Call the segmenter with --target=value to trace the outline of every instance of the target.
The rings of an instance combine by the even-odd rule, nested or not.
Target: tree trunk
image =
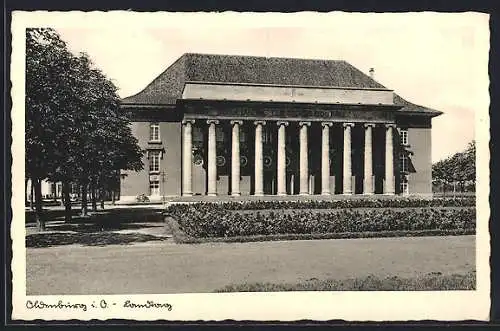
[[[87,193],[88,183],[86,182],[82,184],[81,191],[82,196],[81,199],[81,216],[84,217],[88,216],[87,207]]]
[[[34,181],[35,180],[31,179],[31,183],[30,188],[31,192],[30,197],[30,210],[34,211]]]
[[[112,205],[115,205],[115,191],[113,190],[111,191]]]
[[[97,205],[96,198],[97,200],[96,193],[95,183],[92,181],[90,185],[91,197],[91,202],[92,210],[93,212],[97,212]]]
[[[63,195],[62,199],[65,207],[65,214],[64,218],[66,223],[70,223],[72,218],[71,202],[70,193],[70,183],[67,181],[63,181],[62,186],[63,191]]]
[[[28,185],[27,187],[28,181],[30,179],[26,178],[25,179],[25,207],[26,205],[29,201],[28,190],[27,192]]]
[[[37,229],[39,231],[45,231],[46,227],[45,224],[45,220],[43,219],[42,208],[42,199],[41,184],[41,180],[39,179],[34,179],[35,186],[34,191],[35,189],[35,210]]]
[[[104,203],[105,197],[105,193],[103,189],[101,189],[99,190],[100,194],[100,201],[101,209],[104,209],[105,208]]]

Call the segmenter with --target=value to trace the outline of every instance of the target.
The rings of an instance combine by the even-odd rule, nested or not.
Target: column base
[[[236,192],[234,193],[233,193],[230,195],[234,197],[241,196],[241,193],[237,192],[239,193]]]
[[[287,193],[279,192],[281,193],[277,193],[277,196],[287,196]]]
[[[326,195],[324,196],[331,195],[331,192],[329,191],[324,191],[320,193],[322,194],[320,195]]]
[[[384,195],[395,195],[395,192],[385,192]]]
[[[351,195],[354,193],[350,192],[344,192],[341,194],[346,195]]]
[[[183,193],[182,196],[185,197],[189,197],[193,196],[193,193],[189,192],[185,193]]]
[[[310,193],[308,192],[300,192],[299,195],[303,196],[310,195]]]
[[[207,196],[209,196],[213,197],[217,196],[217,193],[208,193]]]
[[[252,195],[255,196],[264,196],[264,193],[262,192],[256,192]]]
[[[363,195],[374,195],[374,193],[372,192],[363,192]]]

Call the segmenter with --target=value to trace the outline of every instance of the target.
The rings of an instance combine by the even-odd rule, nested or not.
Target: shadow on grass
[[[395,276],[381,278],[371,275],[364,278],[360,278],[341,280],[330,279],[326,280],[311,279],[304,282],[293,284],[267,283],[256,283],[233,285],[229,285],[214,292],[267,292],[290,291],[429,291],[452,290],[475,290],[476,286],[476,274],[474,271],[464,274],[443,275],[439,272],[431,273],[413,278],[402,278]]]
[[[163,227],[163,224],[159,224],[130,223],[123,223],[115,222],[106,224],[106,223],[99,222],[93,221],[97,223],[72,223],[50,224],[46,227],[47,231],[75,232],[82,233],[93,233],[102,231],[107,230],[132,230],[148,228],[157,227]]]
[[[140,208],[117,208],[111,209],[100,210],[91,214],[89,217],[79,217],[80,210],[76,209],[72,209],[71,213],[72,215],[72,219],[71,223],[79,223],[91,221],[93,222],[112,223],[127,223],[150,222],[159,222],[163,220],[161,213],[162,209]],[[62,210],[43,210],[42,217],[47,221],[64,220],[65,211],[61,209]],[[26,224],[35,223],[35,213],[32,211],[25,211]]]
[[[168,239],[165,237],[159,237],[147,234],[135,233],[126,233],[128,234],[109,232],[95,232],[91,233],[37,233],[26,236],[26,248],[39,248],[56,246],[77,244],[87,246],[125,245],[135,243],[153,241],[162,241]]]

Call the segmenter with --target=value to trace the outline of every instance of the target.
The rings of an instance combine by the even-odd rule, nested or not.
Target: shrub
[[[446,198],[424,199],[409,198],[403,199],[357,199],[335,200],[320,200],[298,201],[245,201],[235,202],[237,201],[219,203],[224,205],[224,208],[228,210],[244,210],[285,209],[335,209],[358,208],[415,208],[438,207],[475,207],[475,197],[465,197],[463,198]],[[177,212],[181,213],[188,208],[188,204],[183,205],[171,205],[167,211],[173,213]],[[196,205],[212,205],[218,203],[198,203]]]
[[[314,212],[306,210],[291,210],[287,213],[271,211],[267,213],[256,211],[252,213],[240,213],[228,210],[221,204],[196,204],[192,205],[186,205],[176,210],[170,208],[171,216],[176,218],[182,231],[190,236],[199,238],[210,237],[227,237],[261,235],[290,234],[309,234],[361,232],[398,231],[440,230],[475,230],[475,209],[471,208],[465,209],[409,209],[398,211],[387,209],[375,209],[367,211],[360,211],[348,209]]]
[[[136,196],[136,201],[140,203],[146,203],[150,201],[148,197],[144,194],[139,194],[141,195]]]

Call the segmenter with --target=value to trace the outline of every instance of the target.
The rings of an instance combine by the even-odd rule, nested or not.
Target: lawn
[[[105,247],[75,246],[63,246],[44,248],[27,248],[27,291],[28,295],[61,294],[126,294],[214,292],[233,284],[269,283],[274,284],[299,284],[316,279],[320,281],[373,277],[385,278],[389,277],[412,278],[431,273],[441,273],[444,277],[455,274],[464,275],[475,270],[475,236],[455,236],[447,237],[381,238],[373,239],[304,240],[243,243],[211,243],[195,245],[178,245],[170,241],[145,243],[130,245],[109,245]]]
[[[475,272],[469,272],[465,274],[461,274],[443,275],[440,271],[418,276],[411,278],[403,278],[396,276],[388,276],[384,278],[378,277],[372,275],[362,278],[354,278],[342,280],[331,279],[325,280],[312,279],[307,281],[294,284],[270,283],[257,283],[234,285],[230,285],[216,291],[217,292],[267,292],[290,291],[425,291],[448,290],[474,290],[476,287],[476,276]]]

